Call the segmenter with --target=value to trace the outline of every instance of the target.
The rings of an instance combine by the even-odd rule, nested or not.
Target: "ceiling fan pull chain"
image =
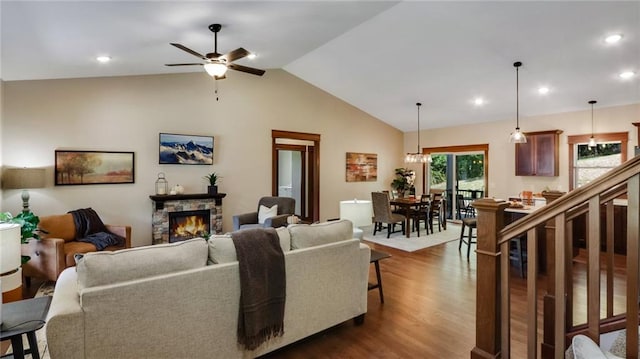
[[[214,80],[215,85],[215,89],[214,92],[216,95],[216,101],[219,101],[218,92],[218,81],[216,80]]]

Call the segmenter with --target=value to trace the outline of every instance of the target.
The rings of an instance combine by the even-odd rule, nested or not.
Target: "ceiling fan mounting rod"
[[[212,24],[207,28],[214,33],[214,53],[218,54],[217,53],[217,34],[221,29],[222,25],[220,24]]]

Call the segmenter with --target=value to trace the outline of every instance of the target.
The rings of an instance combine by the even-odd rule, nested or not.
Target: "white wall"
[[[568,151],[567,136],[591,134],[591,111],[589,107],[583,111],[524,118],[520,118],[520,127],[525,132],[532,132],[559,129],[564,132],[560,135],[559,156],[559,177],[547,177],[515,176],[515,145],[508,142],[509,135],[515,128],[515,119],[478,124],[435,129],[421,131],[421,146],[432,147],[477,144],[489,144],[489,185],[489,195],[498,198],[507,198],[526,190],[538,192],[546,188],[569,191],[568,160]],[[640,104],[622,106],[595,108],[594,113],[594,133],[598,133],[615,132],[629,132],[628,158],[633,157],[633,148],[638,145],[637,130],[631,123],[640,121]],[[415,132],[405,134],[405,151],[415,151],[416,135]],[[416,183],[422,183],[419,177]],[[415,169],[420,167],[416,165],[412,165]]]
[[[401,166],[403,133],[282,70],[269,70],[262,78],[232,71],[225,80],[219,82],[219,102],[215,100],[213,80],[203,73],[80,79],[5,82],[3,94],[1,147],[4,166],[47,167],[47,188],[31,190],[31,209],[38,215],[56,214],[83,207],[95,208],[106,223],[133,225],[133,246],[151,244],[151,199],[158,172],[165,172],[170,186],[182,184],[186,193],[206,193],[206,184],[202,177],[213,170],[223,176],[218,190],[228,194],[223,203],[223,231],[231,230],[231,215],[255,210],[259,197],[271,194],[271,129],[321,134],[320,155],[321,177],[320,209],[321,219],[338,217],[340,200],[370,197],[370,192],[388,187],[395,167]],[[54,153],[55,149],[133,151],[135,155],[135,184],[64,186],[54,186]],[[158,132],[209,135],[215,135],[214,166],[158,165]],[[378,153],[378,181],[351,183],[345,181],[345,152]],[[2,210],[16,213],[21,209],[20,190],[4,190],[2,194]]]

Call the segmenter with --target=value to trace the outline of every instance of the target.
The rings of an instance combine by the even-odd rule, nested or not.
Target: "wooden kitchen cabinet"
[[[559,160],[559,135],[563,132],[560,130],[554,130],[550,131],[545,131],[525,133],[528,143],[516,144],[516,176],[558,176]]]

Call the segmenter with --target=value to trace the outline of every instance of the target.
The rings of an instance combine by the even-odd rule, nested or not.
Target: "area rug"
[[[390,247],[408,252],[412,252],[426,248],[446,243],[452,241],[459,240],[461,226],[456,224],[447,223],[447,229],[440,232],[436,230],[434,234],[426,235],[426,231],[421,230],[421,236],[417,237],[415,232],[411,232],[411,237],[407,238],[402,232],[393,233],[387,240],[386,228],[381,232],[377,232],[375,236],[372,234],[373,230],[373,226],[363,227],[363,240]]]

